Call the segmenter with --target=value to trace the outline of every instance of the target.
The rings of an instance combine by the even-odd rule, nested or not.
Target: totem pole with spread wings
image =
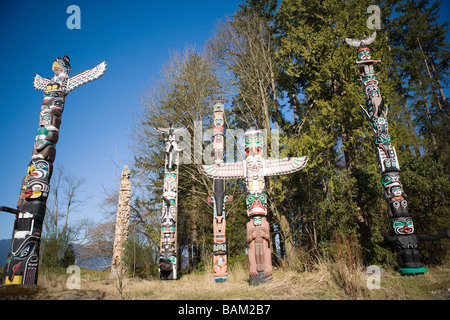
[[[106,62],[103,62],[94,68],[80,73],[70,78],[69,74],[71,69],[69,57],[65,56],[55,60],[52,67],[54,78],[46,78],[36,75],[34,79],[34,89],[44,91],[44,98],[40,113],[40,120],[31,160],[28,167],[28,175],[24,177],[18,204],[16,209],[7,208],[3,207],[3,211],[8,211],[16,214],[10,252],[5,266],[3,280],[6,285],[15,284],[36,284],[38,271],[41,236],[43,222],[46,210],[46,203],[50,188],[50,183],[56,152],[55,146],[58,141],[60,124],[67,94],[76,88],[86,83],[100,78],[106,72]]]
[[[249,244],[248,256],[250,273],[249,280],[250,285],[258,285],[271,279],[272,271],[269,224],[267,220],[267,194],[265,188],[265,176],[281,175],[295,172],[303,168],[306,164],[308,159],[307,156],[277,159],[266,159],[262,157],[264,145],[264,138],[261,130],[255,128],[251,128],[244,133],[244,148],[246,156],[246,160],[231,163],[229,162],[222,162],[211,165],[202,165],[201,168],[203,173],[207,176],[214,179],[224,179],[243,178],[246,182],[246,203],[247,213],[250,220],[247,224],[247,241]]]

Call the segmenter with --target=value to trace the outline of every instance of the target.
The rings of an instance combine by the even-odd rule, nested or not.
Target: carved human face
[[[262,133],[260,130],[249,130],[244,133],[244,149],[246,153],[246,156],[253,155],[262,155],[263,151],[264,141]]]
[[[391,172],[383,174],[382,179],[382,183],[384,187],[386,187],[395,184],[399,186],[401,185],[400,178],[400,176],[398,172]]]
[[[173,225],[162,225],[162,233],[175,233],[175,226]]]
[[[262,222],[262,217],[260,216],[255,217],[253,218],[253,222],[254,226],[261,226]]]
[[[219,100],[215,102],[214,107],[214,113],[215,111],[214,120],[214,125],[215,127],[219,127],[223,126],[224,122],[224,116],[223,114],[224,109],[224,105],[222,101]],[[222,113],[220,113],[221,111]]]
[[[263,159],[260,157],[252,157],[247,159],[247,167],[248,175],[258,175],[258,173],[262,170],[263,166]]]
[[[246,204],[248,216],[258,215],[262,215],[266,216],[267,214],[267,195],[264,191],[260,193],[248,193],[246,197]]]
[[[224,104],[222,100],[216,100],[214,103],[214,111],[223,111],[224,109]]]
[[[224,123],[223,116],[218,115],[214,117],[214,126],[217,127],[223,127]]]
[[[359,61],[368,60],[372,59],[371,58],[371,53],[369,48],[365,47],[366,48],[362,48],[358,51],[358,55],[357,57]]]
[[[61,119],[54,114],[52,113],[50,109],[44,109],[40,114],[40,120],[39,125],[42,126],[46,127],[50,127],[54,130],[59,129],[61,123]]]
[[[391,190],[391,191],[395,198],[396,197],[401,197],[402,195],[402,188],[400,187],[393,187]]]
[[[378,85],[378,82],[377,75],[373,74],[364,74],[362,81],[363,85],[366,86],[370,84],[374,84]]]
[[[164,177],[165,181],[168,183],[172,183],[176,181],[176,173],[169,172],[171,173],[166,173]]]
[[[392,223],[392,227],[396,235],[403,235],[412,234],[414,231],[414,227],[412,219],[408,217],[409,218],[399,218],[393,219]]]

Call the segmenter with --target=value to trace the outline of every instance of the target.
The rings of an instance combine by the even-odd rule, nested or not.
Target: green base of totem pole
[[[228,276],[224,276],[220,277],[214,277],[214,281],[217,283],[220,283],[227,282],[228,278]]]
[[[254,276],[250,275],[249,278],[249,284],[252,286],[256,286],[261,285],[272,280],[272,275],[265,275],[264,272],[258,272],[258,275]]]
[[[401,275],[407,275],[422,274],[427,272],[427,269],[424,267],[420,267],[422,268],[401,268],[399,271]]]

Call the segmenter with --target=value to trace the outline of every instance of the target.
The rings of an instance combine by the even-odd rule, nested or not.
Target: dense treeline
[[[226,156],[239,158],[239,132],[254,124],[267,132],[267,155],[288,156],[308,155],[310,160],[302,171],[289,175],[267,179],[274,264],[282,263],[294,268],[303,269],[313,258],[331,252],[336,239],[354,239],[366,264],[395,265],[395,255],[379,233],[380,226],[388,227],[387,210],[370,126],[359,106],[364,98],[356,64],[356,49],[345,44],[344,37],[360,38],[376,31],[367,27],[367,8],[374,4],[380,7],[380,26],[375,43],[371,46],[374,57],[383,61],[377,65],[381,91],[389,108],[388,118],[392,144],[396,147],[401,167],[401,178],[417,234],[437,234],[450,225],[448,211],[449,177],[448,102],[443,91],[448,81],[449,46],[445,41],[449,25],[438,22],[440,2],[403,0],[374,1],[360,0],[337,1],[283,0],[246,0],[233,16],[218,23],[213,35],[201,53],[192,48],[172,55],[151,87],[142,94],[142,111],[136,118],[134,153],[134,184],[140,187],[133,200],[133,225],[128,252],[134,252],[133,263],[145,271],[150,256],[154,264],[159,245],[162,184],[164,156],[162,138],[152,128],[169,124],[189,126],[189,134],[183,135],[178,198],[178,247],[180,267],[186,270],[195,270],[212,259],[212,208],[205,198],[212,193],[212,182],[201,174],[199,164],[207,162],[211,151],[212,102],[218,99],[225,100],[227,137]],[[228,253],[230,262],[246,252],[245,225],[247,221],[242,180],[229,180],[226,185],[227,193],[234,195],[234,200],[226,205]],[[448,258],[448,241],[421,244],[424,263],[441,263]],[[278,138],[280,150],[270,148]]]

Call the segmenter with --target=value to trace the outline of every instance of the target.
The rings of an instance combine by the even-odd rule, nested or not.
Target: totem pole
[[[228,280],[227,267],[227,263],[226,228],[225,203],[232,200],[232,196],[224,195],[225,187],[225,180],[221,179],[214,179],[213,184],[214,197],[208,197],[208,202],[213,203],[214,207],[213,228],[214,236],[213,253],[214,257],[213,260],[214,282],[224,282]],[[214,111],[213,148],[212,152],[215,164],[223,163],[224,155],[224,105],[222,100],[216,100],[213,105]]]
[[[265,190],[265,176],[281,175],[295,172],[303,168],[307,162],[307,156],[277,159],[265,159],[262,157],[264,145],[264,140],[262,131],[254,128],[251,128],[244,133],[244,147],[246,155],[246,160],[230,163],[229,162],[210,165],[201,165],[202,173],[211,178],[220,179],[245,178],[246,182],[246,203],[247,213],[250,220],[247,224],[247,241],[249,244],[248,254],[249,268],[249,285],[258,285],[271,279],[272,271],[269,224],[267,220],[267,194]]]
[[[168,128],[154,128],[164,136],[166,145],[165,152],[164,187],[163,193],[162,210],[161,239],[160,250],[158,263],[159,267],[159,280],[173,280],[177,279],[177,206],[178,184],[178,176],[179,154],[183,148],[179,148],[176,139],[176,134],[185,131],[186,127],[173,128],[170,122]]]
[[[40,242],[43,222],[46,210],[46,203],[50,188],[50,181],[56,153],[55,145],[58,141],[61,118],[65,103],[65,98],[69,92],[86,83],[100,78],[106,72],[106,62],[103,62],[91,70],[87,70],[69,78],[71,66],[69,57],[65,56],[55,60],[52,67],[55,76],[50,79],[36,75],[34,79],[34,89],[44,91],[44,99],[41,107],[39,127],[35,141],[31,159],[28,168],[28,175],[24,177],[18,203],[10,252],[4,270],[4,281],[5,285],[14,284],[36,284],[38,271]]]
[[[126,164],[123,169],[119,193],[118,206],[115,231],[115,238],[113,250],[113,255],[111,269],[110,279],[115,279],[122,275],[126,272],[123,264],[124,248],[124,244],[128,237],[129,229],[130,202],[131,198],[131,189],[130,172]]]
[[[397,251],[397,260],[400,267],[400,272],[402,275],[409,274],[420,274],[428,271],[420,260],[418,245],[419,240],[426,241],[438,240],[448,234],[448,232],[435,237],[422,235],[415,235],[413,221],[409,214],[408,209],[407,198],[400,180],[400,167],[395,148],[391,144],[387,121],[388,107],[385,105],[378,86],[378,78],[374,71],[374,66],[382,61],[380,60],[372,60],[371,52],[368,46],[376,39],[376,31],[372,35],[367,38],[360,40],[346,38],[345,40],[350,46],[359,47],[356,63],[359,69],[363,87],[363,91],[366,97],[366,108],[360,105],[371,125],[375,138],[375,144],[382,184],[384,189],[384,196],[388,206],[387,212],[390,219],[391,232],[395,235],[389,236],[386,231],[382,229],[382,235],[389,241],[395,244]]]

